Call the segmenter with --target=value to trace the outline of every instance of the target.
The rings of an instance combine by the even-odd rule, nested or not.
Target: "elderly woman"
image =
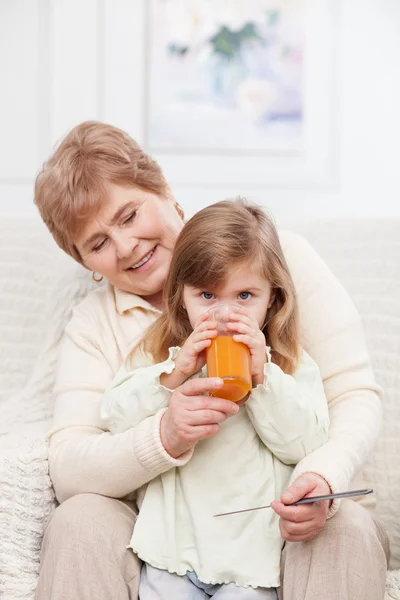
[[[53,513],[44,536],[37,598],[57,600],[74,598],[104,600],[137,598],[140,567],[137,557],[127,548],[135,519],[136,490],[167,470],[186,464],[197,441],[219,434],[219,424],[238,410],[233,403],[203,394],[214,386],[214,379],[189,380],[173,392],[169,407],[122,433],[111,436],[100,421],[100,402],[124,359],[163,307],[163,287],[167,276],[174,244],[183,224],[183,213],[170,191],[159,166],[124,132],[102,123],[85,122],[71,131],[42,169],[36,181],[35,200],[42,217],[59,246],[106,284],[93,291],[75,310],[66,329],[56,372],[54,425],[50,433],[50,472],[60,506]],[[297,290],[304,348],[319,365],[329,406],[331,426],[328,442],[296,465],[289,488],[274,507],[280,518],[281,535],[286,541],[282,556],[280,597],[286,600],[318,600],[322,597],[358,600],[376,600],[384,596],[388,548],[387,537],[365,508],[353,501],[324,502],[292,507],[289,503],[306,495],[319,495],[347,489],[365,460],[377,436],[381,417],[379,390],[371,371],[359,317],[343,289],[307,243],[296,235],[284,231],[280,240]]]

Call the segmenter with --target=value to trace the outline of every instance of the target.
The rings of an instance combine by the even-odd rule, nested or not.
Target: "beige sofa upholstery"
[[[61,335],[73,307],[94,285],[88,273],[59,251],[39,220],[3,218],[0,222],[0,521],[0,597],[8,599],[33,597],[38,572],[40,544],[46,519],[56,505],[48,473],[46,431],[51,420],[53,372]],[[363,319],[376,377],[385,390],[383,428],[376,448],[364,470],[368,484],[376,490],[378,504],[376,513],[389,533],[392,548],[391,571],[388,575],[387,597],[400,600],[400,574],[393,569],[400,569],[400,471],[396,465],[400,451],[400,220],[364,221],[360,219],[307,223],[290,227],[305,235],[330,266],[351,296]]]

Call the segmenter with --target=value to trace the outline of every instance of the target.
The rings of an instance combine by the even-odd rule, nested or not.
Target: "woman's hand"
[[[256,319],[248,315],[248,311],[244,308],[241,308],[230,315],[230,321],[227,326],[230,331],[237,332],[233,337],[235,341],[243,343],[249,348],[251,356],[251,364],[253,383],[254,386],[264,383],[264,366],[267,360],[266,351],[266,343],[264,334],[260,329]]]
[[[282,538],[287,541],[296,542],[307,541],[311,540],[322,530],[325,525],[329,506],[329,501],[322,501],[310,504],[294,506],[288,506],[292,503],[304,497],[325,495],[332,493],[329,484],[319,475],[312,473],[307,473],[302,475],[292,483],[288,489],[281,495],[281,501],[274,500],[271,504],[272,509],[280,516],[279,526]]]
[[[219,432],[220,424],[230,416],[236,414],[239,408],[236,404],[230,401],[203,395],[206,392],[210,392],[223,386],[223,380],[218,378],[197,378],[186,382],[172,393],[169,406],[162,418],[160,429],[161,442],[170,456],[176,458],[194,446],[200,440],[214,436]]]
[[[212,339],[218,336],[217,325],[216,321],[210,321],[210,315],[205,312],[199,319],[195,326],[193,331],[186,341],[183,345],[175,361],[175,370],[181,374],[184,380],[196,373],[204,366],[206,361],[205,352],[206,348],[210,346]]]

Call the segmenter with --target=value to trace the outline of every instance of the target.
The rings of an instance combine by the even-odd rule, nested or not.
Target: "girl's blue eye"
[[[207,300],[211,300],[214,296],[212,293],[206,292],[202,292],[201,296],[205,299]]]
[[[239,294],[239,298],[242,300],[246,300],[250,298],[251,297],[251,293],[249,292],[242,292]]]

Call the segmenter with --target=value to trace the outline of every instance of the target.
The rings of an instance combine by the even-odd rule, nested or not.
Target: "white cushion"
[[[383,427],[375,449],[363,473],[365,480],[376,491],[377,499],[376,515],[388,533],[391,545],[391,568],[400,568],[400,473],[397,460],[400,455],[400,241],[400,219],[370,220],[357,219],[317,222],[299,228],[336,275],[350,295],[363,320],[373,368],[378,382],[384,390],[383,411]]]
[[[8,451],[0,462],[0,568],[0,597],[8,599],[33,598],[39,570],[40,549],[46,521],[56,505],[54,494],[48,471],[48,453],[47,442],[40,440],[29,445]]]
[[[0,271],[7,274],[0,292],[0,360],[3,368],[0,377],[0,451],[46,433],[52,417],[53,405],[54,368],[57,360],[59,343],[74,306],[96,285],[92,280],[89,272],[59,250],[43,225],[36,222],[8,218],[0,222],[0,240],[9,244],[1,254]]]
[[[53,286],[54,270],[53,266],[57,252],[54,244],[39,222],[33,223],[31,219],[23,219],[1,218],[0,223],[0,362],[1,366],[0,379],[0,403],[13,392],[20,389],[30,374],[32,365],[41,344],[45,323],[44,304]]]

